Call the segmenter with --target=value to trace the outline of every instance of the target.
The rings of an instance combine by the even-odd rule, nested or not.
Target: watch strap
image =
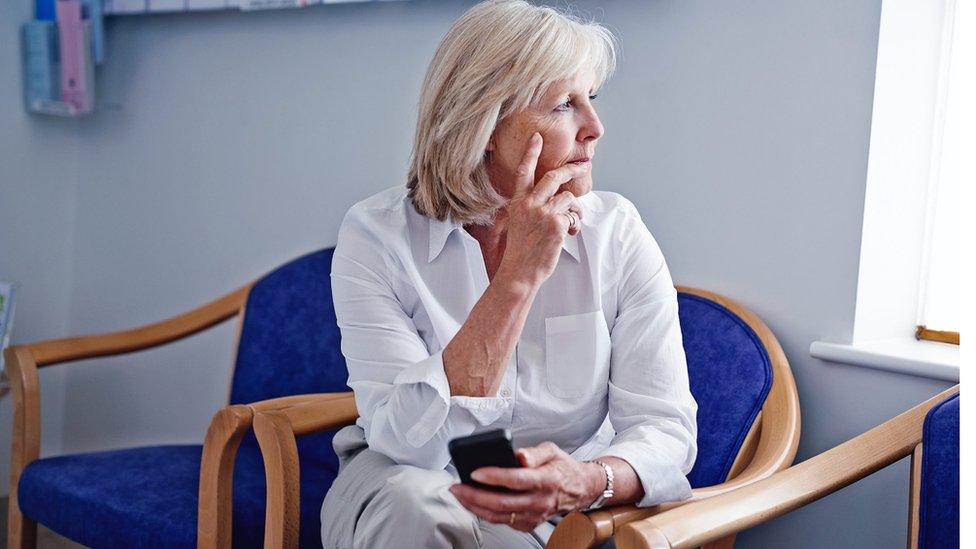
[[[614,474],[612,468],[607,464],[599,460],[591,460],[592,463],[595,463],[603,468],[606,476],[607,482],[604,490],[590,506],[585,509],[587,510],[591,510],[601,508],[607,499],[611,499],[614,494]]]

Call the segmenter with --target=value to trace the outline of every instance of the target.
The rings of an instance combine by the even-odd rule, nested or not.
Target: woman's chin
[[[573,193],[576,197],[580,197],[588,193],[592,190],[592,180],[591,176],[587,174],[588,175],[573,179],[568,182],[561,185],[556,194],[560,193],[567,190]]]

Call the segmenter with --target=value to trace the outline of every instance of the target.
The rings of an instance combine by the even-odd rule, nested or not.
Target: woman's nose
[[[604,128],[596,112],[591,109],[586,118],[580,130],[580,140],[583,141],[590,139],[598,139],[604,134]]]
[[[603,134],[603,123],[600,122],[600,117],[596,114],[596,110],[591,107],[585,113],[585,118],[582,127],[580,127],[580,141],[584,141],[588,139],[599,139]]]

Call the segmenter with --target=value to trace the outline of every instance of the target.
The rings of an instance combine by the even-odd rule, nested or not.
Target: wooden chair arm
[[[352,424],[358,417],[354,396],[352,392],[326,394],[308,395],[307,401],[299,402],[294,405],[264,409],[256,416],[264,414],[274,414],[285,421],[290,433],[295,437],[312,434]]]
[[[289,408],[305,404],[348,400],[352,393],[322,393],[289,396],[266,400],[243,405],[233,405],[225,407],[216,413],[211,422],[203,446],[199,490],[197,549],[221,548],[228,549],[232,546],[233,488],[233,474],[236,455],[241,441],[252,425],[256,414]]]
[[[38,367],[70,361],[103,356],[108,356],[155,347],[198,333],[236,315],[244,305],[252,284],[248,284],[214,301],[182,314],[154,323],[126,330],[100,334],[41,341],[23,345],[31,354]]]
[[[279,410],[287,412],[293,408],[307,404],[316,403],[325,403],[331,401],[339,400],[344,401],[352,398],[353,392],[344,392],[340,393],[311,393],[307,394],[293,395],[260,401],[245,405],[255,413]],[[355,422],[355,417],[351,420]]]
[[[756,480],[737,478],[721,484],[692,490],[692,496],[688,499],[663,503],[655,506],[640,508],[632,504],[616,506],[589,512],[574,512],[567,515],[560,523],[547,544],[548,549],[563,549],[596,547],[612,537],[615,530],[629,523],[657,515],[678,507],[734,490]]]
[[[270,408],[255,412],[253,423],[264,461],[267,487],[267,497],[265,535],[265,547],[289,549],[298,548],[300,513],[300,491],[299,464],[296,437],[352,424],[359,417],[352,392],[329,395],[319,395],[313,399],[293,406]]]
[[[589,512],[574,512],[569,514],[560,522],[547,543],[549,549],[573,549],[598,547],[613,536],[615,531],[627,523],[644,519],[692,502],[704,499],[733,490],[767,477],[785,468],[784,459],[792,460],[796,447],[792,437],[777,437],[778,447],[767,446],[765,454],[757,455],[755,451],[758,443],[754,438],[762,427],[762,411],[760,413],[746,438],[748,446],[751,439],[752,451],[742,452],[731,470],[729,480],[718,485],[692,489],[690,499],[667,502],[655,506],[640,508],[632,504],[616,506]],[[797,413],[791,420],[800,421]]]
[[[921,441],[924,418],[932,407],[960,390],[957,385],[866,432],[821,454],[750,485],[697,502],[687,504],[661,514],[622,526],[614,537],[617,548],[676,549],[696,547],[767,521],[828,495],[909,455]]]

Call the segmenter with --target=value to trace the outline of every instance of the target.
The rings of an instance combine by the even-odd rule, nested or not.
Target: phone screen
[[[499,429],[450,440],[449,449],[452,459],[461,479],[462,483],[484,489],[498,491],[509,491],[503,487],[482,484],[470,478],[470,473],[479,468],[488,466],[505,467],[521,467],[512,447],[510,432],[506,429]]]

